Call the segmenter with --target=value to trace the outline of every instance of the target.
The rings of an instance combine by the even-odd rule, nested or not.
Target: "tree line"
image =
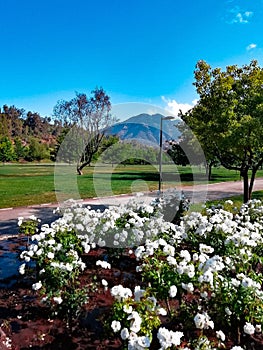
[[[0,161],[4,162],[24,160],[28,161],[39,160],[47,158],[50,158],[58,136],[63,131],[62,123],[56,119],[51,122],[51,118],[47,117],[41,117],[39,113],[30,111],[26,113],[26,111],[17,107],[4,105],[0,110]]]
[[[26,113],[24,109],[20,109],[14,106],[10,106],[4,105],[0,110],[0,162],[25,161],[39,161],[44,159],[61,161],[68,163],[76,163],[78,173],[81,174],[83,168],[93,162],[98,161],[111,164],[154,164],[158,163],[159,153],[158,147],[145,146],[138,142],[134,141],[120,141],[118,137],[113,135],[109,135],[105,136],[105,130],[117,120],[110,114],[111,106],[110,98],[102,88],[96,88],[92,93],[91,97],[81,93],[76,93],[75,97],[69,101],[59,100],[54,108],[53,119],[49,117],[41,117],[39,113],[30,111]],[[169,158],[163,158],[164,162],[169,160]]]

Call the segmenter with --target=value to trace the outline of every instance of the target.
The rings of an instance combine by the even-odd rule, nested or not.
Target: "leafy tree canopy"
[[[202,145],[206,155],[211,158],[216,157],[225,168],[230,169],[235,169],[239,171],[244,181],[244,201],[250,200],[256,173],[263,161],[263,69],[259,66],[257,61],[253,60],[250,64],[239,67],[237,65],[227,66],[225,70],[218,68],[212,69],[209,64],[201,60],[196,65],[194,85],[200,98],[197,104],[189,111],[181,116],[183,120],[193,131]],[[252,171],[251,179],[249,185],[248,170]]]

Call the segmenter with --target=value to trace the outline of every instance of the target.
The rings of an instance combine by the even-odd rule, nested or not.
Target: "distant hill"
[[[136,116],[131,117],[125,121],[117,123],[106,130],[106,135],[114,135],[118,136],[122,140],[135,140],[141,143],[145,143],[153,145],[159,145],[160,139],[160,126],[161,118],[164,116],[160,114],[149,115],[151,114],[141,114]],[[176,126],[180,120],[178,118],[173,120],[163,120],[163,141],[168,140],[178,140],[180,133]]]

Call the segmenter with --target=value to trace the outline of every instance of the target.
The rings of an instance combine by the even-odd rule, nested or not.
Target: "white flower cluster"
[[[121,285],[118,285],[111,288],[111,294],[119,304],[121,302],[124,317],[122,320],[126,326],[122,326],[122,323],[118,320],[112,320],[111,327],[114,333],[119,332],[122,339],[128,342],[128,349],[137,349],[139,350],[149,348],[151,343],[150,328],[149,322],[147,325],[147,334],[141,334],[141,328],[144,321],[144,329],[145,325],[144,317],[148,317],[148,319],[157,319],[159,324],[159,315],[167,315],[166,310],[159,306],[158,306],[156,297],[149,296],[147,290],[141,289],[141,286],[135,286],[134,291]],[[175,336],[171,333],[168,341],[168,336],[163,335],[162,342],[167,344],[172,341],[175,344]],[[136,308],[139,304],[143,305],[143,311],[136,310]],[[178,337],[177,333],[176,337]]]
[[[166,349],[170,348],[174,346],[179,346],[181,342],[181,338],[184,336],[183,332],[175,331],[177,332],[171,331],[170,331],[164,327],[160,327],[157,334],[157,337],[161,346],[160,350],[161,349]]]
[[[263,293],[262,289],[263,277],[261,273],[253,273],[251,266],[255,265],[255,261],[261,262],[261,256],[256,258],[257,251],[262,252],[263,240],[263,207],[259,201],[252,201],[242,206],[240,211],[232,213],[222,208],[206,209],[206,215],[194,212],[184,216],[180,224],[175,226],[165,238],[158,238],[154,240],[146,240],[145,244],[138,247],[135,251],[135,255],[140,264],[137,268],[137,272],[142,272],[145,281],[152,285],[156,294],[161,287],[163,291],[163,298],[175,298],[185,292],[190,293],[199,293],[204,309],[209,311],[213,297],[217,304],[222,298],[222,290],[228,297],[224,300],[225,312],[222,317],[230,321],[231,317],[241,319],[248,306],[244,304],[245,296],[256,308],[251,307],[251,319],[262,318],[263,314],[257,305],[263,305]],[[214,329],[214,322],[200,306],[199,312],[192,318],[197,329]],[[244,333],[251,335],[260,330],[260,325],[246,322],[243,329]],[[222,331],[216,331],[217,337],[221,343],[226,339]],[[217,310],[211,310],[211,316],[217,315]],[[159,280],[159,287],[156,284]],[[227,205],[231,205],[230,201]]]
[[[147,239],[153,239],[159,234],[169,232],[174,229],[174,225],[163,220],[163,216],[160,211],[160,205],[150,205],[146,204],[142,201],[132,200],[127,203],[128,204],[107,208],[103,211],[97,210],[91,210],[90,207],[82,207],[81,204],[76,204],[69,208],[66,208],[63,212],[63,216],[56,221],[52,226],[62,230],[75,230],[78,236],[81,240],[86,252],[96,244],[102,247],[106,246],[115,248],[132,247],[136,246],[142,243]]]
[[[214,322],[210,319],[209,315],[205,312],[201,313],[203,314],[197,313],[196,316],[195,315],[194,320],[196,328],[201,329],[205,329],[212,328],[213,330],[214,326]]]
[[[242,320],[243,333],[250,335],[261,331],[261,325],[254,320],[263,319],[263,311],[257,306],[263,304],[263,293],[262,289],[263,277],[260,271],[253,271],[252,266],[262,261],[261,255],[263,244],[263,207],[259,201],[252,201],[233,212],[220,208],[207,209],[205,215],[193,212],[183,217],[180,223],[174,224],[164,220],[163,214],[159,210],[162,204],[146,205],[133,200],[126,205],[108,208],[102,212],[83,207],[75,203],[63,211],[63,215],[49,226],[44,224],[32,238],[32,243],[20,256],[24,261],[19,270],[21,274],[25,274],[26,264],[33,259],[46,264],[51,268],[58,270],[61,275],[83,270],[85,266],[79,254],[87,253],[97,245],[101,247],[135,248],[135,255],[138,262],[137,271],[142,273],[145,284],[150,289],[150,293],[136,285],[134,291],[119,284],[111,288],[111,294],[118,303],[123,303],[124,324],[122,319],[114,319],[111,325],[113,332],[119,332],[122,339],[128,342],[128,349],[140,349],[149,348],[151,341],[151,332],[143,334],[144,314],[134,306],[141,302],[148,303],[144,308],[145,312],[150,312],[160,320],[160,315],[166,315],[167,311],[158,306],[157,298],[163,300],[177,297],[179,304],[181,296],[189,297],[189,292],[200,304],[198,308],[188,305],[192,324],[202,330],[217,328],[218,312],[221,312],[222,321],[229,322],[233,319]],[[162,349],[180,345],[184,333],[170,331],[161,326],[158,332],[158,338]],[[39,280],[31,286],[35,290],[40,290],[43,286],[46,272],[43,268],[39,273]],[[100,268],[111,269],[110,263],[99,260],[95,264]],[[225,334],[221,331],[215,331],[218,341],[225,342]],[[57,304],[63,303],[63,296],[55,294],[52,300]],[[251,323],[244,321],[244,310]],[[247,299],[252,307],[248,309],[245,303]],[[107,281],[103,280],[102,285],[107,288]],[[240,350],[240,347],[233,347],[232,350]],[[213,300],[218,307],[213,308]],[[229,201],[226,206],[232,206]],[[180,313],[180,307],[176,312]]]
[[[62,271],[72,271],[77,268],[83,271],[85,267],[85,265],[81,259],[77,251],[73,249],[74,247],[72,244],[72,249],[65,250],[62,243],[57,240],[56,236],[58,232],[54,227],[50,227],[47,225],[42,225],[40,233],[32,236],[31,238],[33,242],[37,242],[29,245],[27,250],[23,251],[19,257],[27,263],[32,260],[36,260],[47,259],[52,267],[58,269]],[[19,271],[21,274],[25,274],[25,263],[20,266]],[[67,258],[67,262],[61,261],[60,256],[62,254]]]

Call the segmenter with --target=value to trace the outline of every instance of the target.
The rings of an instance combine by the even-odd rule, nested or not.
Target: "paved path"
[[[43,223],[49,223],[55,219],[56,217],[52,211],[57,208],[58,204],[52,203],[54,204],[35,205],[26,207],[0,209],[0,239],[12,235],[16,235],[18,231],[17,222],[17,218],[21,216],[25,218],[29,217],[30,215],[34,215],[39,218],[40,218]],[[243,184],[242,181],[235,181],[233,182],[227,182],[212,184],[189,186],[183,186],[176,188],[179,191],[183,191],[186,197],[190,199],[191,203],[205,202],[207,200],[220,199],[242,194],[243,190],[242,189]],[[119,196],[87,199],[80,202],[84,205],[89,205],[95,209],[106,207],[113,205],[117,205],[128,202],[135,195],[121,195]],[[158,196],[158,192],[152,192],[144,195],[141,199],[149,203],[152,199]],[[254,191],[263,190],[263,178],[259,178],[255,180]]]

